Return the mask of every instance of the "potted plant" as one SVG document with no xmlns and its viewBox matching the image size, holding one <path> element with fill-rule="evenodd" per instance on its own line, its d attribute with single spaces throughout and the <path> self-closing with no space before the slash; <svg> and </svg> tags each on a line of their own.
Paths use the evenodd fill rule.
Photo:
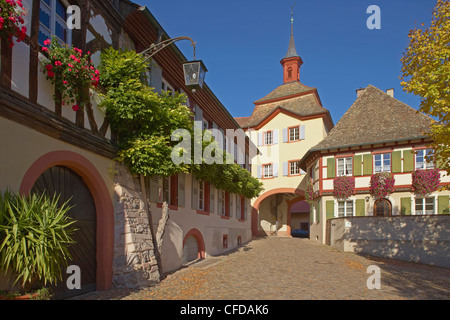
<svg viewBox="0 0 450 320">
<path fill-rule="evenodd" d="M 425 197 L 434 192 L 438 190 L 440 182 L 440 173 L 439 169 L 430 169 L 428 170 L 416 170 L 412 175 L 412 187 L 413 191 L 417 196 L 421 198 Z"/>
<path fill-rule="evenodd" d="M 59 197 L 55 196 L 51 198 L 45 195 L 18 196 L 8 191 L 0 195 L 0 268 L 6 273 L 12 274 L 13 282 L 11 287 L 15 288 L 19 285 L 20 298 L 24 300 L 24 293 L 34 293 L 32 297 L 36 299 L 36 293 L 44 293 L 48 296 L 48 290 L 33 291 L 37 289 L 41 289 L 49 284 L 55 284 L 62 279 L 62 272 L 71 258 L 68 248 L 74 242 L 72 235 L 75 230 L 72 225 L 76 222 L 67 215 L 70 208 L 67 201 L 59 206 Z"/>
<path fill-rule="evenodd" d="M 372 175 L 370 182 L 370 193 L 376 200 L 381 199 L 387 197 L 394 192 L 395 180 L 390 172 L 380 172 Z"/>
<path fill-rule="evenodd" d="M 23 26 L 24 22 L 23 16 L 25 16 L 27 12 L 23 6 L 21 0 L 0 0 L 0 37 L 6 40 L 9 46 L 12 47 L 14 46 L 13 37 L 16 37 L 18 42 L 25 40 L 27 28 Z"/>
<path fill-rule="evenodd" d="M 349 198 L 354 192 L 355 184 L 355 178 L 353 177 L 342 176 L 340 177 L 336 177 L 334 180 L 334 197 L 341 200 Z"/>
<path fill-rule="evenodd" d="M 57 92 L 60 92 L 62 98 L 60 102 L 72 104 L 72 110 L 77 111 L 86 104 L 90 102 L 89 88 L 98 86 L 100 79 L 100 72 L 94 67 L 90 57 L 90 52 L 85 53 L 78 48 L 60 44 L 55 36 L 52 40 L 48 39 L 44 41 L 44 46 L 41 50 L 48 55 L 48 60 L 43 63 L 44 66 L 43 71 L 55 86 Z M 57 101 L 55 94 L 55 101 Z"/>
</svg>

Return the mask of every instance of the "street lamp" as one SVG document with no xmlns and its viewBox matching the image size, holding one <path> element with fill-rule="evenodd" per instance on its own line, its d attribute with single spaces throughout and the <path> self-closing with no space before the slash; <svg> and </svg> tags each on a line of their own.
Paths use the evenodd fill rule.
<svg viewBox="0 0 450 320">
<path fill-rule="evenodd" d="M 178 37 L 176 38 L 169 39 L 156 43 L 152 44 L 149 48 L 139 54 L 146 55 L 144 62 L 148 61 L 151 57 L 163 49 L 178 41 L 183 40 L 190 40 L 193 47 L 193 51 L 194 60 L 183 63 L 183 68 L 186 87 L 194 92 L 198 89 L 202 89 L 207 70 L 204 64 L 201 60 L 196 60 L 196 51 L 195 42 L 189 37 Z"/>
</svg>

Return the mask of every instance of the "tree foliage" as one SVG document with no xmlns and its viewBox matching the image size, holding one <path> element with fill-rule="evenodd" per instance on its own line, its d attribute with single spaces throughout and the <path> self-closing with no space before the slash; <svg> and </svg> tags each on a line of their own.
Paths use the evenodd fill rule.
<svg viewBox="0 0 450 320">
<path fill-rule="evenodd" d="M 401 84 L 406 92 L 415 94 L 421 97 L 420 111 L 426 114 L 438 119 L 431 124 L 431 135 L 433 139 L 433 147 L 435 151 L 433 159 L 441 168 L 447 170 L 448 175 L 450 172 L 450 76 L 450 2 L 445 0 L 438 0 L 433 12 L 433 17 L 430 27 L 422 29 L 416 28 L 409 33 L 410 43 L 401 60 L 403 65 L 402 70 L 403 74 Z"/>
<path fill-rule="evenodd" d="M 101 106 L 104 110 L 112 128 L 119 136 L 119 147 L 118 160 L 126 165 L 132 174 L 141 174 L 145 176 L 159 176 L 166 177 L 182 172 L 186 173 L 193 172 L 198 179 L 209 182 L 218 188 L 250 198 L 258 196 L 262 190 L 262 184 L 247 171 L 236 164 L 226 164 L 226 153 L 219 148 L 211 133 L 194 127 L 192 111 L 185 104 L 186 98 L 184 94 L 165 92 L 159 94 L 152 88 L 144 84 L 144 75 L 147 67 L 143 57 L 132 51 L 119 51 L 109 48 L 102 53 L 102 64 L 100 68 L 101 77 L 100 84 L 104 91 Z M 201 143 L 202 156 L 207 147 L 217 152 L 218 159 L 224 159 L 223 163 L 208 163 L 202 158 L 201 163 L 195 163 L 194 152 L 189 155 L 190 161 L 186 163 L 177 164 L 172 161 L 172 153 L 174 149 L 178 151 L 176 142 L 171 140 L 172 134 L 179 129 L 189 132 L 192 148 L 197 143 Z M 202 137 L 202 142 L 193 140 L 197 137 Z M 201 132 L 194 134 L 195 130 L 200 130 Z M 208 134 L 209 138 L 203 139 Z"/>
</svg>

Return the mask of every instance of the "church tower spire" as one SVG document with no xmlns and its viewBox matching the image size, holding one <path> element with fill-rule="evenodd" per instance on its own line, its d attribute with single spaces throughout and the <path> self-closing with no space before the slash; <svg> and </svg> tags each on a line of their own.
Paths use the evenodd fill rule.
<svg viewBox="0 0 450 320">
<path fill-rule="evenodd" d="M 302 59 L 297 53 L 295 45 L 294 34 L 294 14 L 293 9 L 296 3 L 292 6 L 291 17 L 291 33 L 288 51 L 286 55 L 281 62 L 283 69 L 284 79 L 284 83 L 292 82 L 296 81 L 299 82 L 300 78 L 300 68 L 303 63 Z"/>
</svg>

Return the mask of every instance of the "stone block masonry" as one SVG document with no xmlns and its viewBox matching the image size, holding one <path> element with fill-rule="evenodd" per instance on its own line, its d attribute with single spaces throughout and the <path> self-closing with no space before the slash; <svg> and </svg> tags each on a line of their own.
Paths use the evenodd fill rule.
<svg viewBox="0 0 450 320">
<path fill-rule="evenodd" d="M 149 223 L 145 209 L 145 203 L 140 191 L 139 182 L 137 178 L 132 176 L 124 166 L 116 163 L 116 171 L 114 193 L 114 213 L 115 217 L 114 240 L 113 283 L 116 288 L 139 288 L 144 287 L 159 281 L 160 276 L 154 252 L 154 248 L 149 227 Z"/>
</svg>

